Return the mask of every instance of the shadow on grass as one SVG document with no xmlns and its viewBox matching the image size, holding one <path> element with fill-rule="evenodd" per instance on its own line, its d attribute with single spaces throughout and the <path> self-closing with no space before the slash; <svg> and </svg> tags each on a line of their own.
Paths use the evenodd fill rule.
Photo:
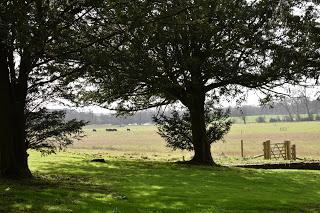
<svg viewBox="0 0 320 213">
<path fill-rule="evenodd" d="M 14 180 L 0 179 L 0 212 L 82 212 L 90 212 L 93 207 L 98 210 L 101 209 L 113 211 L 116 210 L 111 206 L 108 207 L 108 203 L 117 200 L 126 199 L 122 195 L 113 190 L 108 187 L 94 184 L 87 179 L 80 176 L 66 175 L 57 175 L 53 174 L 47 175 L 41 175 L 36 173 L 34 178 L 31 180 Z"/>
<path fill-rule="evenodd" d="M 0 202 L 0 211 L 5 210 L 39 212 L 47 211 L 60 212 L 149 212 L 190 212 L 253 211 L 299 212 L 304 211 L 309 212 L 311 207 L 319 211 L 320 189 L 320 172 L 302 171 L 270 171 L 219 167 L 218 168 L 182 165 L 160 162 L 117 160 L 109 160 L 105 164 L 89 162 L 86 158 L 81 156 L 72 158 L 59 158 L 49 160 L 45 158 L 33 166 L 37 178 L 28 182 L 18 182 L 6 181 L 0 183 L 0 197 L 6 200 Z"/>
</svg>

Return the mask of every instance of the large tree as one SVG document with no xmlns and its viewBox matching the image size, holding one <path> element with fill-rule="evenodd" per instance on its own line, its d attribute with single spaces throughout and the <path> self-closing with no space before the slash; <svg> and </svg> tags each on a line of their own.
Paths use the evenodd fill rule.
<svg viewBox="0 0 320 213">
<path fill-rule="evenodd" d="M 101 104 L 116 103 L 118 111 L 132 111 L 179 102 L 189 110 L 192 127 L 192 141 L 194 149 L 194 156 L 190 162 L 210 165 L 214 164 L 211 153 L 210 144 L 206 135 L 205 112 L 205 101 L 209 97 L 217 101 L 224 96 L 233 97 L 240 93 L 242 87 L 269 91 L 285 82 L 298 81 L 301 73 L 298 67 L 305 62 L 305 56 L 299 47 L 304 44 L 306 35 L 304 26 L 312 21 L 294 13 L 294 7 L 298 5 L 303 1 L 289 1 L 281 2 L 265 0 L 256 1 L 238 0 L 221 0 L 215 1 L 201 0 L 197 1 L 189 0 L 179 0 L 175 1 L 137 1 L 116 12 L 122 20 L 118 21 L 126 31 L 125 37 L 113 41 L 112 45 L 115 49 L 111 58 L 105 51 L 107 46 L 102 42 L 95 47 L 97 51 L 93 60 L 97 70 L 91 77 L 91 92 L 81 97 Z"/>
<path fill-rule="evenodd" d="M 68 92 L 68 85 L 61 82 L 71 82 L 82 75 L 83 71 L 90 68 L 90 64 L 79 62 L 82 55 L 82 50 L 92 46 L 97 41 L 92 39 L 90 27 L 93 23 L 102 19 L 98 14 L 101 1 L 51 0 L 47 1 L 41 0 L 6 0 L 0 2 L 0 97 L 1 101 L 0 108 L 0 176 L 31 177 L 31 173 L 28 167 L 27 140 L 27 133 L 26 129 L 27 113 L 33 110 L 29 108 L 31 101 L 33 106 L 50 97 L 59 95 L 64 97 Z M 99 41 L 107 39 L 116 34 L 110 30 L 110 34 L 100 37 Z M 110 24 L 106 22 L 105 27 Z"/>
</svg>

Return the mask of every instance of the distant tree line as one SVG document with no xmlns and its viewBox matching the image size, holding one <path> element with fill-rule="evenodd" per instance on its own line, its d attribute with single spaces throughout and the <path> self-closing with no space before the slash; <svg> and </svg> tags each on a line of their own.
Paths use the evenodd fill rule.
<svg viewBox="0 0 320 213">
<path fill-rule="evenodd" d="M 284 121 L 288 122 L 293 121 L 320 120 L 320 100 L 312 100 L 312 101 L 308 98 L 301 97 L 293 99 L 294 98 L 287 98 L 282 100 L 275 103 L 271 106 L 260 106 L 246 105 L 239 107 L 230 107 L 230 117 L 241 117 L 245 119 L 244 117 L 248 116 L 263 115 L 277 115 L 268 119 L 264 118 L 263 116 L 259 116 L 256 121 L 260 123 L 267 122 L 280 122 Z M 87 121 L 91 124 L 109 124 L 118 125 L 139 124 L 154 123 L 153 116 L 157 113 L 156 110 L 148 110 L 140 111 L 130 116 L 116 116 L 116 114 L 109 113 L 109 114 L 96 113 L 92 112 L 81 112 L 76 110 L 70 109 L 64 109 L 66 114 L 65 119 L 70 120 L 74 119 Z M 170 110 L 166 114 L 170 115 Z M 283 115 L 282 117 L 278 116 L 278 115 Z"/>
<path fill-rule="evenodd" d="M 285 98 L 275 103 L 271 106 L 243 106 L 239 108 L 231 108 L 231 115 L 234 117 L 242 117 L 244 120 L 246 116 L 259 115 L 285 115 L 281 117 L 273 117 L 268 120 L 265 119 L 261 116 L 255 121 L 260 122 L 279 122 L 283 121 L 287 122 L 298 121 L 307 121 L 320 120 L 320 100 L 310 100 L 310 98 L 306 96 L 301 96 L 299 97 L 289 98 Z"/>
<path fill-rule="evenodd" d="M 146 110 L 139 112 L 135 113 L 134 115 L 128 116 L 116 116 L 116 114 L 112 113 L 107 114 L 88 112 L 83 112 L 71 109 L 64 109 L 62 110 L 66 112 L 65 118 L 66 120 L 70 120 L 74 119 L 79 120 L 83 120 L 89 122 L 89 124 L 106 124 L 121 125 L 136 124 L 140 124 L 153 123 L 152 117 L 156 114 L 156 110 Z"/>
</svg>

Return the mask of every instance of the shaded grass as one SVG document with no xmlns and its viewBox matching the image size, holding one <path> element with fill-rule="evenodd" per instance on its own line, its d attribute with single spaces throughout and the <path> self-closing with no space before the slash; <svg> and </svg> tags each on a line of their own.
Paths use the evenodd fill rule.
<svg viewBox="0 0 320 213">
<path fill-rule="evenodd" d="M 23 182 L 0 180 L 0 212 L 231 212 L 315 212 L 320 211 L 319 201 L 320 197 L 320 171 L 257 170 L 223 167 L 219 168 L 192 166 L 186 166 L 165 162 L 159 162 L 139 160 L 130 160 L 126 158 L 107 158 L 107 164 L 93 163 L 88 161 L 94 157 L 92 154 L 64 152 L 55 156 L 41 157 L 36 153 L 31 153 L 30 166 L 36 176 L 34 180 Z"/>
</svg>

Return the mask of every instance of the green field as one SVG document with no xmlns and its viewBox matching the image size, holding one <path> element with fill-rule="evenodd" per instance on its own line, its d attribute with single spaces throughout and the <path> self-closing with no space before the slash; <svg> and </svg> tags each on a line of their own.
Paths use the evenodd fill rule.
<svg viewBox="0 0 320 213">
<path fill-rule="evenodd" d="M 30 152 L 29 163 L 35 179 L 27 181 L 0 180 L 0 212 L 98 212 L 228 212 L 320 212 L 320 171 L 290 170 L 265 170 L 243 169 L 231 167 L 212 167 L 186 166 L 174 163 L 174 161 L 191 158 L 192 153 L 171 150 L 165 147 L 165 143 L 156 132 L 155 126 L 118 126 L 96 125 L 85 127 L 87 137 L 82 141 L 76 143 L 68 149 L 55 155 L 43 156 L 35 152 Z M 221 141 L 213 145 L 212 150 L 215 161 L 226 166 L 233 164 L 259 162 L 264 161 L 260 159 L 249 160 L 240 158 L 240 139 L 244 140 L 246 157 L 262 154 L 262 142 L 269 139 L 275 142 L 290 140 L 297 145 L 298 157 L 312 159 L 320 159 L 320 122 L 300 122 L 298 123 L 264 123 L 234 124 L 230 132 L 225 138 L 225 142 Z M 89 161 L 94 158 L 106 158 L 107 163 L 93 163 Z M 105 128 L 117 128 L 118 132 L 106 132 Z"/>
<path fill-rule="evenodd" d="M 98 155 L 72 151 L 46 157 L 42 157 L 38 154 L 32 152 L 30 158 L 30 166 L 37 178 L 30 181 L 17 181 L 0 180 L 0 212 L 93 212 L 220 212 L 320 212 L 319 202 L 320 198 L 320 173 L 316 171 L 272 170 L 261 170 L 230 168 L 216 168 L 178 165 L 159 161 L 132 160 L 120 157 L 114 158 L 106 155 L 100 156 L 108 159 L 106 164 L 92 163 L 89 160 Z"/>
</svg>

